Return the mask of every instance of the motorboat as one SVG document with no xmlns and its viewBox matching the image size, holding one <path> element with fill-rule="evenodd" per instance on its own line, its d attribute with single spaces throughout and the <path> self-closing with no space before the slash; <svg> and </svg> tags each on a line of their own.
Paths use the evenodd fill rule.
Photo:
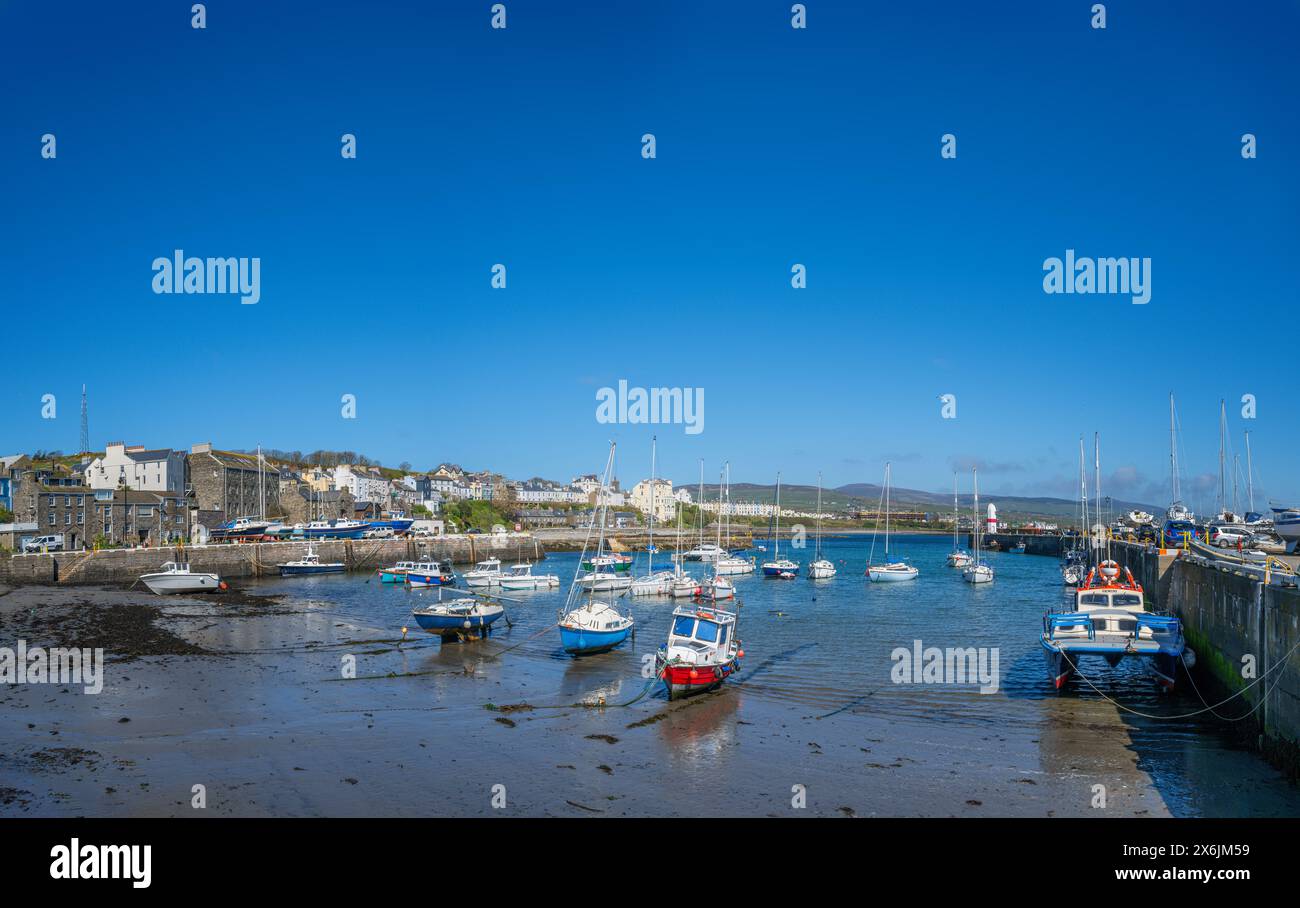
<svg viewBox="0 0 1300 908">
<path fill-rule="evenodd" d="M 559 576 L 552 574 L 533 574 L 531 563 L 521 563 L 510 566 L 507 571 L 501 574 L 497 582 L 503 591 L 521 591 L 541 589 L 547 589 L 559 586 L 561 582 Z"/>
<path fill-rule="evenodd" d="M 382 584 L 398 584 L 405 583 L 406 573 L 417 567 L 417 562 L 411 561 L 401 561 L 390 567 L 379 568 L 376 572 Z"/>
<path fill-rule="evenodd" d="M 1102 656 L 1112 668 L 1127 658 L 1141 658 L 1149 661 L 1158 683 L 1171 690 L 1175 685 L 1178 665 L 1186 657 L 1190 666 L 1195 657 L 1185 645 L 1180 621 L 1177 617 L 1152 614 L 1145 610 L 1144 591 L 1127 568 L 1122 569 L 1115 560 L 1106 559 L 1090 571 L 1075 593 L 1073 610 L 1065 613 L 1048 611 L 1044 616 L 1040 640 L 1045 656 L 1049 680 L 1055 689 L 1062 689 L 1077 670 L 1079 659 L 1085 656 Z"/>
<path fill-rule="evenodd" d="M 467 587 L 476 588 L 490 587 L 499 584 L 502 576 L 500 559 L 490 558 L 476 563 L 475 568 L 462 575 Z"/>
<path fill-rule="evenodd" d="M 738 670 L 744 653 L 736 633 L 737 614 L 702 606 L 683 606 L 674 609 L 668 637 L 656 654 L 656 676 L 662 680 L 670 700 L 705 692 L 716 688 Z"/>
<path fill-rule="evenodd" d="M 421 588 L 451 585 L 455 583 L 456 576 L 452 568 L 451 562 L 446 560 L 440 561 L 426 559 L 421 561 L 407 571 L 404 578 L 407 585 L 413 588 Z"/>
<path fill-rule="evenodd" d="M 161 595 L 198 592 L 210 592 L 226 588 L 217 574 L 212 573 L 192 572 L 187 562 L 165 562 L 158 572 L 143 575 L 139 578 L 153 593 Z"/>
<path fill-rule="evenodd" d="M 287 562 L 280 566 L 281 576 L 332 573 L 338 573 L 346 571 L 346 565 L 338 562 L 322 562 L 313 547 L 309 545 L 307 553 L 299 560 Z"/>
</svg>

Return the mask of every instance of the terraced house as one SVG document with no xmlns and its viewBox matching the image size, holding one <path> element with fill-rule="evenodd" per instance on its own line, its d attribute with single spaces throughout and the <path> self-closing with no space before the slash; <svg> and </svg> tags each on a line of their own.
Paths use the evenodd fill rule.
<svg viewBox="0 0 1300 908">
<path fill-rule="evenodd" d="M 43 486 L 33 493 L 36 507 L 35 516 L 39 535 L 63 534 L 65 549 L 72 550 L 93 546 L 97 542 L 115 545 L 160 545 L 189 538 L 189 511 L 183 494 L 115 489 L 93 489 L 87 486 Z"/>
</svg>

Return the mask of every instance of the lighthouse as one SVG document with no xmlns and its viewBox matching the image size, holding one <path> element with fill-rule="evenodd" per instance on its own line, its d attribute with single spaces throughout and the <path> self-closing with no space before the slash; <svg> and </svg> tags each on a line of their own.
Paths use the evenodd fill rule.
<svg viewBox="0 0 1300 908">
<path fill-rule="evenodd" d="M 996 507 L 993 503 L 990 503 L 987 508 L 986 533 L 991 534 L 996 534 L 998 530 Z"/>
</svg>

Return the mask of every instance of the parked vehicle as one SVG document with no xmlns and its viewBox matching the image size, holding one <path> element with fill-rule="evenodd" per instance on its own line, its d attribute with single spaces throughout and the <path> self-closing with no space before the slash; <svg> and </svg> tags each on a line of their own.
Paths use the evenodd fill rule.
<svg viewBox="0 0 1300 908">
<path fill-rule="evenodd" d="M 1235 548 L 1239 546 L 1246 547 L 1250 545 L 1253 540 L 1253 534 L 1241 528 L 1229 526 L 1211 527 L 1211 544 L 1220 548 Z"/>
<path fill-rule="evenodd" d="M 64 534 L 58 534 L 40 536 L 23 544 L 23 553 L 42 552 L 55 552 L 62 551 L 64 547 Z"/>
</svg>

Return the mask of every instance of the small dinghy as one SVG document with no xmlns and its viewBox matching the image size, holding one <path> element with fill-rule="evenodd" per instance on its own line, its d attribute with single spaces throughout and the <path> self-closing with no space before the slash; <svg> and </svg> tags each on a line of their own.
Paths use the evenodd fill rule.
<svg viewBox="0 0 1300 908">
<path fill-rule="evenodd" d="M 225 589 L 227 585 L 223 584 L 217 574 L 192 572 L 187 562 L 166 562 L 158 572 L 143 575 L 139 578 L 153 593 L 161 595 L 196 592 L 207 592 Z"/>
</svg>

